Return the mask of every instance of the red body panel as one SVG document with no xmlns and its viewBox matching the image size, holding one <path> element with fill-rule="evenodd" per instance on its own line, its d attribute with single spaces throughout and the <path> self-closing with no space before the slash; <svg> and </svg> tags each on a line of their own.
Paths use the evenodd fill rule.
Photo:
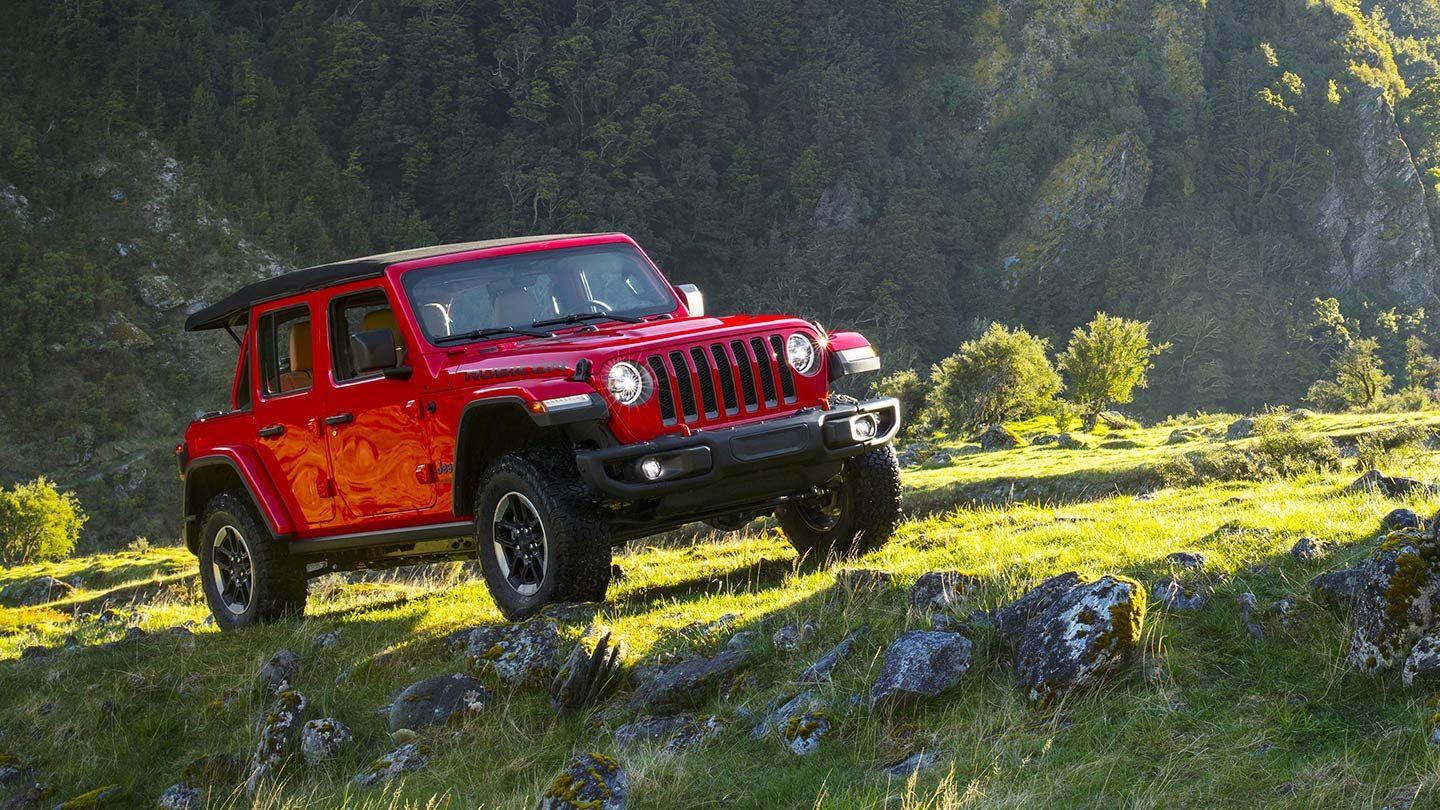
<svg viewBox="0 0 1440 810">
<path fill-rule="evenodd" d="M 513 253 L 632 241 L 620 234 L 540 241 L 392 264 L 380 278 L 343 284 L 253 307 L 242 362 L 249 365 L 250 405 L 246 411 L 196 421 L 185 433 L 190 459 L 220 454 L 232 459 L 255 485 L 259 505 L 277 534 L 293 534 L 297 539 L 454 522 L 451 493 L 457 432 L 464 409 L 473 402 L 494 399 L 520 403 L 524 407 L 557 397 L 598 393 L 609 405 L 608 429 L 620 445 L 771 419 L 807 408 L 828 408 L 826 344 L 869 345 L 854 332 L 827 336 L 803 319 L 780 316 L 690 317 L 678 292 L 673 311 L 638 324 L 605 321 L 556 329 L 554 338 L 511 336 L 451 346 L 429 344 L 405 296 L 402 276 L 415 269 Z M 611 365 L 625 359 L 647 368 L 647 360 L 657 356 L 688 363 L 691 384 L 720 391 L 720 373 L 693 360 L 693 350 L 758 363 L 785 363 L 772 349 L 795 332 L 805 334 L 820 347 L 820 363 L 812 376 L 792 374 L 793 391 L 769 404 L 663 421 L 654 396 L 635 408 L 619 405 L 609 398 L 604 382 Z M 391 302 L 412 374 L 407 380 L 378 376 L 342 382 L 332 366 L 330 302 L 337 297 L 373 289 L 383 290 Z M 313 341 L 312 385 L 307 391 L 264 397 L 255 323 L 266 312 L 286 309 L 302 303 L 310 306 Z M 589 381 L 572 380 L 582 360 L 591 364 Z M 282 436 L 260 437 L 261 429 L 284 427 Z M 678 379 L 668 379 L 671 397 L 679 397 Z"/>
</svg>

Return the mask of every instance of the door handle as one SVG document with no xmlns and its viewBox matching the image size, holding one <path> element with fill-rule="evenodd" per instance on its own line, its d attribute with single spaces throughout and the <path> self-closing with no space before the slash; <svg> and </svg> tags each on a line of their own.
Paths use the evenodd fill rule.
<svg viewBox="0 0 1440 810">
<path fill-rule="evenodd" d="M 335 426 L 349 423 L 354 421 L 354 415 L 350 412 L 345 412 L 326 417 L 323 421 L 326 425 Z"/>
<path fill-rule="evenodd" d="M 286 432 L 283 425 L 278 424 L 265 427 L 258 431 L 258 435 L 263 438 L 269 438 L 281 436 Z"/>
</svg>

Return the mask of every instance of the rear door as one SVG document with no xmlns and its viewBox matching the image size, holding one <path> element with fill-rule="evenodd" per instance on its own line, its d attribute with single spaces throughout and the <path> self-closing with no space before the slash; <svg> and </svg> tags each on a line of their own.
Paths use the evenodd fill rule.
<svg viewBox="0 0 1440 810">
<path fill-rule="evenodd" d="M 420 375 L 407 379 L 388 379 L 381 371 L 357 371 L 351 353 L 350 338 L 358 332 L 385 329 L 392 333 L 397 349 L 397 364 L 407 364 L 410 348 L 416 345 L 407 334 L 383 286 L 359 286 L 331 296 L 326 309 L 331 391 L 327 392 L 324 423 L 336 487 L 353 521 L 369 517 L 427 509 L 436 503 L 435 471 L 430 461 Z"/>
<path fill-rule="evenodd" d="M 256 310 L 255 319 L 253 421 L 257 431 L 255 447 L 274 480 L 282 487 L 282 497 L 297 522 L 313 527 L 327 523 L 335 518 L 328 451 L 320 428 L 321 394 L 314 382 L 315 343 L 313 339 L 316 326 L 310 304 L 290 302 Z"/>
</svg>

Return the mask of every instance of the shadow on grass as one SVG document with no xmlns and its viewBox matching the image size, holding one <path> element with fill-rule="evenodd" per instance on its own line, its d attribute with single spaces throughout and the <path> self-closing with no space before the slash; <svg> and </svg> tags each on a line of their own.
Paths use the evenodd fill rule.
<svg viewBox="0 0 1440 810">
<path fill-rule="evenodd" d="M 1127 469 L 1085 473 L 1061 473 L 1044 476 L 1012 477 L 999 476 L 979 481 L 956 482 L 926 489 L 908 491 L 903 498 L 907 514 L 919 518 L 933 517 L 959 507 L 1002 506 L 1017 503 L 1028 503 L 1060 506 L 1097 501 L 1117 495 L 1132 495 L 1154 490 L 1164 483 L 1151 465 L 1138 465 Z"/>
<path fill-rule="evenodd" d="M 752 563 L 738 566 L 723 571 L 706 573 L 660 585 L 646 586 L 622 591 L 620 600 L 612 600 L 630 607 L 668 599 L 719 593 L 732 593 L 736 591 L 762 589 L 778 585 L 799 568 L 799 562 L 793 558 L 765 558 Z"/>
</svg>

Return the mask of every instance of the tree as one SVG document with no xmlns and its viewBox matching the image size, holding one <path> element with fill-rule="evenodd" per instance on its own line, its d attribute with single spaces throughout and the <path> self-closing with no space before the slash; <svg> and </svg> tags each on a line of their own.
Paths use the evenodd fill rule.
<svg viewBox="0 0 1440 810">
<path fill-rule="evenodd" d="M 945 427 L 966 432 L 1012 420 L 1026 418 L 1042 411 L 1063 386 L 1048 356 L 1049 341 L 1033 336 L 1022 328 L 1012 330 L 1000 324 L 992 324 L 979 339 L 962 344 L 958 353 L 946 358 L 933 368 L 930 408 Z"/>
<path fill-rule="evenodd" d="M 1379 343 L 1375 338 L 1352 340 L 1342 351 L 1332 364 L 1333 379 L 1316 381 L 1306 395 L 1306 399 L 1322 409 L 1337 410 L 1345 406 L 1367 407 L 1384 395 L 1391 382 L 1391 376 L 1384 371 L 1383 363 L 1378 356 Z"/>
<path fill-rule="evenodd" d="M 1112 405 L 1132 402 L 1134 389 L 1147 387 L 1147 372 L 1153 367 L 1152 358 L 1169 348 L 1170 344 L 1152 345 L 1149 338 L 1149 323 L 1111 316 L 1101 312 L 1085 328 L 1075 328 L 1065 351 L 1058 359 L 1060 367 L 1069 380 L 1069 397 L 1082 411 L 1085 429 L 1093 429 L 1101 413 Z"/>
<path fill-rule="evenodd" d="M 876 396 L 893 397 L 899 400 L 901 415 L 901 435 L 908 437 L 914 435 L 917 429 L 921 427 L 924 419 L 923 413 L 926 399 L 926 384 L 914 370 L 907 369 L 887 375 L 875 384 L 874 391 Z"/>
<path fill-rule="evenodd" d="M 60 493 L 52 483 L 42 476 L 28 483 L 17 483 L 9 491 L 0 490 L 0 565 L 18 565 L 41 561 L 67 558 L 72 552 L 80 531 L 87 519 L 73 493 Z"/>
</svg>

